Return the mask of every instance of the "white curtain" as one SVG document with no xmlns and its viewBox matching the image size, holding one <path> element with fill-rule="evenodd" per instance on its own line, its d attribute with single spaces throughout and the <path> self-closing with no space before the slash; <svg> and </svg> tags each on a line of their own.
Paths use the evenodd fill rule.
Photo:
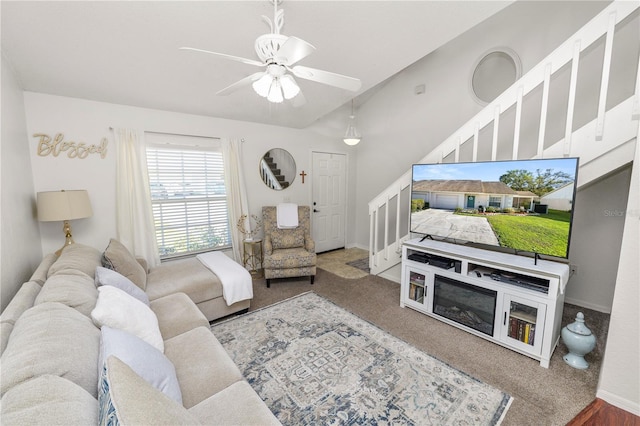
<svg viewBox="0 0 640 426">
<path fill-rule="evenodd" d="M 147 170 L 146 153 L 143 134 L 139 134 L 135 129 L 114 129 L 117 150 L 116 177 L 116 221 L 117 239 L 136 256 L 144 257 L 147 261 L 149 267 L 159 265 L 160 261 L 156 241 Z"/>
<path fill-rule="evenodd" d="M 237 262 L 242 263 L 242 257 L 241 252 L 244 235 L 238 229 L 237 224 L 242 215 L 247 215 L 244 225 L 245 231 L 250 229 L 249 211 L 247 195 L 241 164 L 242 156 L 241 141 L 236 139 L 222 139 L 222 145 L 225 174 L 225 181 L 228 205 L 234 258 Z"/>
</svg>

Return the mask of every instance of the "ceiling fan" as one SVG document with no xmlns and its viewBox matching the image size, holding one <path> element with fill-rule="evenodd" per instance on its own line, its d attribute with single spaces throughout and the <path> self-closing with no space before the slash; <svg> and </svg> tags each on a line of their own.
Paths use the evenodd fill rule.
<svg viewBox="0 0 640 426">
<path fill-rule="evenodd" d="M 265 70 L 254 73 L 217 92 L 217 95 L 226 95 L 251 84 L 256 93 L 274 103 L 281 103 L 285 99 L 290 100 L 300 94 L 300 98 L 304 102 L 300 89 L 293 76 L 355 92 L 360 89 L 362 83 L 359 79 L 295 64 L 312 53 L 316 49 L 313 45 L 301 39 L 280 34 L 284 21 L 284 10 L 278 10 L 278 6 L 283 0 L 270 0 L 274 5 L 274 21 L 263 15 L 263 19 L 270 27 L 271 33 L 262 35 L 257 38 L 254 45 L 259 61 L 190 47 L 181 47 L 182 50 L 188 50 L 210 54 L 223 58 L 247 64 L 265 68 Z"/>
</svg>

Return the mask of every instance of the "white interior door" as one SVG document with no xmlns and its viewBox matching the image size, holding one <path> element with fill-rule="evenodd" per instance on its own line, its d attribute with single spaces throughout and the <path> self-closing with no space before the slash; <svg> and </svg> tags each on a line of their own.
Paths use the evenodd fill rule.
<svg viewBox="0 0 640 426">
<path fill-rule="evenodd" d="M 344 247 L 345 243 L 346 201 L 346 154 L 341 154 L 314 152 L 312 163 L 312 218 L 313 236 L 317 253 Z"/>
</svg>

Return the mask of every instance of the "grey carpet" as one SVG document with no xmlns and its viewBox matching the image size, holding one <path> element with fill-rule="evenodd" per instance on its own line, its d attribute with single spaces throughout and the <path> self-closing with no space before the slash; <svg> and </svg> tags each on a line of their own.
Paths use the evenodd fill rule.
<svg viewBox="0 0 640 426">
<path fill-rule="evenodd" d="M 608 325 L 609 315 L 570 305 L 565 305 L 562 326 L 572 322 L 578 310 L 584 312 L 587 325 L 598 338 L 595 350 L 584 358 L 591 364 L 588 370 L 577 370 L 567 365 L 561 357 L 568 352 L 562 342 L 555 350 L 548 370 L 540 366 L 539 362 L 407 308 L 399 308 L 400 285 L 380 277 L 370 276 L 358 279 L 344 279 L 318 268 L 314 286 L 310 285 L 308 278 L 272 280 L 271 288 L 267 289 L 264 279 L 254 279 L 254 296 L 250 311 L 311 290 L 399 338 L 458 369 L 513 396 L 514 400 L 502 425 L 565 425 L 595 398 L 596 389 Z"/>
</svg>

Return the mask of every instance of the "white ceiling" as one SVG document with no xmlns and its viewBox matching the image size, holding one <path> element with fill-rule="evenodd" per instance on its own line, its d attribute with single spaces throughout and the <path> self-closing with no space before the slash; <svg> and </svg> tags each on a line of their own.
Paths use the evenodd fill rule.
<svg viewBox="0 0 640 426">
<path fill-rule="evenodd" d="M 302 128 L 340 107 L 355 96 L 361 95 L 470 28 L 508 5 L 509 1 L 284 1 L 280 6 L 284 11 L 283 34 L 296 36 L 314 45 L 317 50 L 298 64 L 361 78 L 363 88 L 356 93 L 298 79 L 307 103 L 297 108 L 288 103 L 270 104 L 247 87 L 227 96 L 215 96 L 217 91 L 260 69 L 252 66 L 198 53 L 178 50 L 183 45 L 249 58 L 257 58 L 253 49 L 255 38 L 270 31 L 260 16 L 265 15 L 273 19 L 273 5 L 268 1 L 42 1 L 3 1 L 1 5 L 1 33 L 2 53 L 12 66 L 24 90 L 164 110 Z"/>
</svg>

